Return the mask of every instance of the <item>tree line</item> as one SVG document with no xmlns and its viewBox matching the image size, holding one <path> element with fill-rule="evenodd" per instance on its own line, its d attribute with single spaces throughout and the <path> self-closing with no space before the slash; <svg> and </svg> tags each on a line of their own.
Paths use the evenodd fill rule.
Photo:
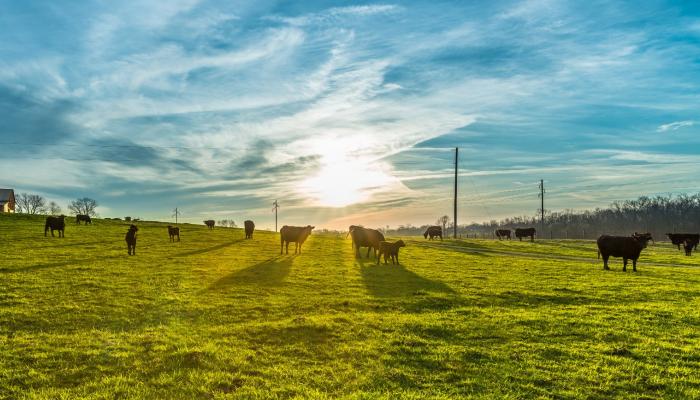
<svg viewBox="0 0 700 400">
<path fill-rule="evenodd" d="M 54 201 L 47 201 L 42 195 L 23 193 L 19 193 L 15 198 L 15 211 L 18 213 L 47 215 L 59 215 L 63 212 L 61 207 Z M 68 210 L 74 214 L 88 215 L 92 217 L 98 216 L 96 209 L 99 205 L 97 201 L 87 197 L 83 197 L 69 202 L 68 206 Z"/>
<path fill-rule="evenodd" d="M 499 220 L 458 226 L 458 235 L 465 237 L 492 238 L 496 229 L 514 229 L 520 227 L 533 227 L 537 229 L 539 238 L 595 239 L 602 234 L 629 235 L 634 232 L 650 232 L 656 240 L 663 240 L 666 233 L 700 233 L 700 193 L 671 196 L 642 196 L 635 200 L 615 201 L 607 207 L 590 210 L 567 210 L 545 213 L 544 224 L 541 223 L 540 215 L 510 217 Z M 386 234 L 397 235 L 422 235 L 427 226 L 402 225 L 395 229 L 386 229 Z M 448 229 L 445 235 L 451 234 L 451 225 L 442 216 L 437 223 Z"/>
</svg>

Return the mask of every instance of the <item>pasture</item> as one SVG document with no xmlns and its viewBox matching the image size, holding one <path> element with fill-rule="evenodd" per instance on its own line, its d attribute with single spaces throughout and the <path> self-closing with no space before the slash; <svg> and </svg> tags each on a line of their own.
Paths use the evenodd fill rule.
<svg viewBox="0 0 700 400">
<path fill-rule="evenodd" d="M 93 219 L 92 226 L 78 225 L 68 217 L 65 238 L 43 237 L 43 218 L 0 214 L 0 398 L 37 399 L 76 398 L 190 399 L 195 398 L 392 398 L 587 398 L 700 398 L 700 271 L 697 256 L 686 257 L 668 243 L 656 243 L 642 253 L 638 273 L 622 272 L 619 258 L 611 262 L 612 271 L 603 271 L 592 241 L 537 241 L 451 240 L 427 242 L 421 238 L 404 238 L 408 245 L 401 250 L 402 266 L 376 265 L 375 260 L 354 260 L 349 238 L 314 234 L 305 242 L 302 255 L 279 256 L 279 235 L 257 230 L 253 240 L 245 240 L 243 230 L 180 224 L 182 241 L 170 243 L 166 224 L 139 222 L 137 256 L 128 256 L 124 239 L 128 223 Z"/>
</svg>

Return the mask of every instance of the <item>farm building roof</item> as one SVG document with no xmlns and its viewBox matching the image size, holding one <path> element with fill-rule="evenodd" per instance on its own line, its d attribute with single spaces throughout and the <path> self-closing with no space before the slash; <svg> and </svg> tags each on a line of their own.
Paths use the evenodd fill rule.
<svg viewBox="0 0 700 400">
<path fill-rule="evenodd" d="M 4 189 L 0 188 L 0 202 L 8 202 L 10 199 L 11 195 L 13 196 L 14 194 L 13 189 Z"/>
</svg>

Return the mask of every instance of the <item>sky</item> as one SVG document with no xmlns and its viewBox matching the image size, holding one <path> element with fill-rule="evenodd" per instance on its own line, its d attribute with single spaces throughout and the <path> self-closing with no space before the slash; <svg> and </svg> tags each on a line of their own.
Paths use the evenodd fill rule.
<svg viewBox="0 0 700 400">
<path fill-rule="evenodd" d="M 443 214 L 452 215 L 454 148 L 459 146 L 458 221 L 462 224 L 537 213 L 540 178 L 545 184 L 545 209 L 554 211 L 603 207 L 617 200 L 700 191 L 700 4 L 695 2 L 651 1 L 453 1 L 352 2 L 320 1 L 89 1 L 73 2 L 0 0 L 0 186 L 42 195 L 65 206 L 69 200 L 85 196 L 97 199 L 101 217 L 131 217 L 168 221 L 177 206 L 182 220 L 198 223 L 205 219 L 254 220 L 259 228 L 274 228 L 273 200 L 279 200 L 279 223 L 339 229 L 354 224 L 376 227 L 431 224 Z"/>
</svg>

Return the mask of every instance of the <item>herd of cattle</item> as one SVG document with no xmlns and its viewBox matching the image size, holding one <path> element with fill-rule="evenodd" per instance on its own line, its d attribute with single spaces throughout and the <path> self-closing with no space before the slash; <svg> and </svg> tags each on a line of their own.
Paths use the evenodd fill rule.
<svg viewBox="0 0 700 400">
<path fill-rule="evenodd" d="M 605 270 L 609 269 L 608 261 L 611 256 L 623 258 L 623 271 L 626 271 L 628 260 L 632 260 L 633 271 L 636 271 L 636 264 L 641 252 L 653 239 L 650 233 L 635 233 L 630 236 L 618 236 L 602 235 L 597 239 L 598 257 L 602 257 Z M 382 255 L 386 264 L 390 258 L 393 264 L 399 262 L 398 256 L 400 248 L 407 246 L 401 239 L 395 242 L 386 241 L 383 233 L 377 230 L 354 225 L 350 225 L 347 236 L 352 237 L 352 245 L 356 258 L 361 258 L 361 248 L 367 248 L 366 258 L 370 258 L 371 251 L 379 264 Z M 295 243 L 295 254 L 301 254 L 301 247 L 315 227 L 309 225 L 302 227 L 284 225 L 280 230 L 280 254 L 289 254 L 289 243 Z M 679 249 L 683 246 L 686 256 L 690 256 L 700 242 L 700 234 L 674 233 L 667 233 L 668 239 Z M 50 231 L 52 238 L 57 230 L 59 237 L 64 237 L 65 225 L 65 215 L 46 217 L 44 236 Z M 135 255 L 138 227 L 131 224 L 125 238 L 129 255 Z M 523 237 L 528 238 L 533 242 L 536 232 L 535 228 L 516 228 L 514 234 L 521 242 Z M 430 240 L 437 238 L 444 239 L 441 226 L 429 226 L 423 236 Z M 246 220 L 244 223 L 245 239 L 252 239 L 255 226 L 254 221 Z M 180 241 L 180 228 L 168 225 L 168 234 L 171 242 Z M 498 229 L 494 232 L 498 240 L 511 239 L 511 229 Z M 91 219 L 89 215 L 76 215 L 76 223 L 91 224 Z M 207 220 L 203 223 L 210 229 L 214 229 L 215 220 Z"/>
</svg>

